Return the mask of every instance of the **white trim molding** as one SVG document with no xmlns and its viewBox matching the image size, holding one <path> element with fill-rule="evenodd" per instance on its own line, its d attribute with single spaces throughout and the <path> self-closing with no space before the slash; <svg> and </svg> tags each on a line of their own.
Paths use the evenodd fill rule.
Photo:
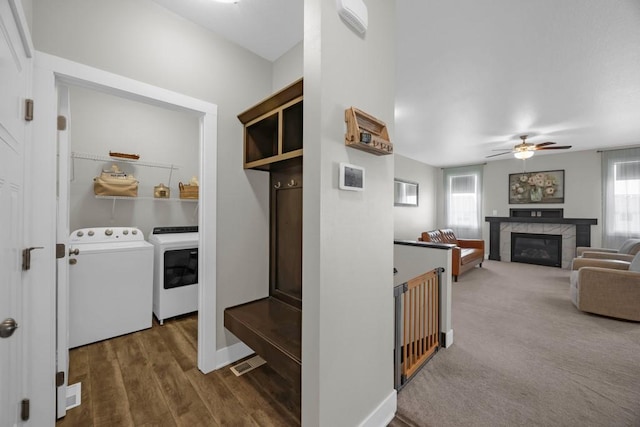
<svg viewBox="0 0 640 427">
<path fill-rule="evenodd" d="M 219 369 L 225 366 L 233 363 L 254 353 L 252 349 L 242 342 L 237 343 L 220 349 L 216 353 L 216 358 L 217 364 L 215 369 Z"/>
<path fill-rule="evenodd" d="M 395 416 L 397 409 L 397 393 L 395 388 L 359 425 L 361 427 L 385 427 L 390 423 Z"/>
<path fill-rule="evenodd" d="M 9 2 L 11 9 L 16 21 L 22 42 L 27 58 L 32 58 L 33 56 L 34 48 L 31 36 L 22 4 L 22 0 L 9 0 Z"/>
<path fill-rule="evenodd" d="M 453 329 L 450 329 L 444 333 L 445 337 L 444 343 L 443 343 L 445 348 L 449 348 L 453 343 Z"/>
<path fill-rule="evenodd" d="M 28 385 L 33 410 L 31 424 L 36 425 L 52 425 L 55 421 L 55 391 L 53 379 L 56 372 L 56 309 L 54 248 L 56 243 L 56 183 L 57 179 L 56 158 L 56 120 L 58 107 L 56 89 L 58 83 L 101 91 L 132 100 L 191 113 L 200 117 L 200 180 L 199 219 L 200 230 L 199 273 L 200 283 L 198 327 L 198 367 L 204 374 L 214 370 L 217 365 L 216 354 L 216 272 L 216 258 L 217 169 L 217 105 L 68 60 L 36 51 L 34 57 L 34 99 L 38 99 L 37 116 L 32 123 L 33 131 L 26 182 L 37 182 L 42 185 L 30 184 L 29 210 L 38 214 L 32 214 L 25 234 L 38 237 L 36 246 L 43 246 L 50 256 L 33 268 L 29 275 L 26 302 L 34 312 L 34 318 L 26 328 L 30 328 L 27 342 L 29 375 Z"/>
</svg>

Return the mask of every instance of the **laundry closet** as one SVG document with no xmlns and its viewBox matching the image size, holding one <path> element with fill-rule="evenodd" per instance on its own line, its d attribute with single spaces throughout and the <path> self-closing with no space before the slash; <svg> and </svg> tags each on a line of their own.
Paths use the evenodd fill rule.
<svg viewBox="0 0 640 427">
<path fill-rule="evenodd" d="M 72 85 L 69 89 L 68 146 L 69 162 L 69 348 L 76 347 L 153 326 L 152 313 L 160 324 L 171 317 L 196 311 L 198 306 L 198 191 L 200 159 L 200 125 L 199 116 Z M 127 183 L 127 191 L 113 190 L 110 183 L 102 186 L 101 178 Z M 67 126 L 64 119 L 59 119 L 59 128 Z"/>
</svg>

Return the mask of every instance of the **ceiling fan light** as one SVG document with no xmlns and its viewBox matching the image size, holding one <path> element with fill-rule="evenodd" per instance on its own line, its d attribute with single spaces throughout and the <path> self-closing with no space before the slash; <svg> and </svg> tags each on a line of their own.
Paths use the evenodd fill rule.
<svg viewBox="0 0 640 427">
<path fill-rule="evenodd" d="M 514 152 L 514 157 L 518 159 L 526 159 L 531 158 L 534 154 L 534 152 L 533 151 L 525 150 L 523 151 L 518 151 Z"/>
</svg>

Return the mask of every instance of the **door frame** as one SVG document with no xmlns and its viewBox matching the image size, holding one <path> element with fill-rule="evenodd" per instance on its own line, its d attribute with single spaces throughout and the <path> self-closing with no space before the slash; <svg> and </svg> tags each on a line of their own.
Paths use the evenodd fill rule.
<svg viewBox="0 0 640 427">
<path fill-rule="evenodd" d="M 28 201 L 27 233 L 34 243 L 45 248 L 34 262 L 26 296 L 31 315 L 26 366 L 31 404 L 31 425 L 53 425 L 56 417 L 55 386 L 56 360 L 56 261 L 55 256 L 57 213 L 57 120 L 58 100 L 56 84 L 84 87 L 129 99 L 171 109 L 193 113 L 199 117 L 200 135 L 200 191 L 198 221 L 199 225 L 199 264 L 198 367 L 204 374 L 216 370 L 216 287 L 217 159 L 217 105 L 51 55 L 36 51 L 33 72 L 33 89 L 35 102 L 32 141 L 26 174 Z"/>
<path fill-rule="evenodd" d="M 68 251 L 66 251 L 65 256 L 57 260 L 56 273 L 57 300 L 56 317 L 56 372 L 64 372 L 64 379 L 61 384 L 56 383 L 57 419 L 66 415 L 69 364 L 68 336 L 69 324 L 68 320 L 69 314 L 69 288 L 68 284 L 69 276 Z M 56 243 L 62 243 L 68 248 L 69 224 L 69 195 L 70 185 L 58 185 L 57 204 Z M 69 182 L 70 148 L 69 133 L 66 128 L 57 130 L 57 181 Z M 56 87 L 57 101 L 57 114 L 65 117 L 70 121 L 70 103 L 69 86 L 57 83 Z"/>
<path fill-rule="evenodd" d="M 2 208 L 3 233 L 2 240 L 2 281 L 0 297 L 0 321 L 13 318 L 19 327 L 10 336 L 0 339 L 0 361 L 3 365 L 0 377 L 0 423 L 14 426 L 21 425 L 21 401 L 27 393 L 27 366 L 24 360 L 29 334 L 28 307 L 25 303 L 26 294 L 25 286 L 29 272 L 22 269 L 21 254 L 30 245 L 25 229 L 27 225 L 26 217 L 27 179 L 25 171 L 31 138 L 31 130 L 26 115 L 27 106 L 25 100 L 32 97 L 32 84 L 33 45 L 21 0 L 7 0 L 0 6 L 0 43 L 2 47 L 2 78 L 12 89 L 2 92 L 3 102 L 0 124 L 0 145 L 3 155 L 8 154 L 2 163 L 3 171 L 0 177 L 0 189 L 3 193 L 2 202 L 7 202 Z"/>
</svg>

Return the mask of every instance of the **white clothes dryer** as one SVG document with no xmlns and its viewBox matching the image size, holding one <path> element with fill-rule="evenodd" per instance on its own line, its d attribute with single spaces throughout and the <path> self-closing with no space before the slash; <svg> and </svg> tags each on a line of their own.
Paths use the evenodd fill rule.
<svg viewBox="0 0 640 427">
<path fill-rule="evenodd" d="M 69 348 L 76 347 L 144 329 L 152 327 L 153 252 L 153 245 L 145 241 L 143 234 L 139 229 L 130 227 L 98 227 L 78 229 L 70 234 L 69 280 Z"/>
<path fill-rule="evenodd" d="M 198 307 L 198 258 L 199 236 L 197 226 L 176 226 L 172 227 L 155 227 L 148 237 L 148 241 L 153 244 L 155 257 L 153 279 L 153 312 L 161 325 L 163 324 L 165 319 L 197 311 Z"/>
</svg>

